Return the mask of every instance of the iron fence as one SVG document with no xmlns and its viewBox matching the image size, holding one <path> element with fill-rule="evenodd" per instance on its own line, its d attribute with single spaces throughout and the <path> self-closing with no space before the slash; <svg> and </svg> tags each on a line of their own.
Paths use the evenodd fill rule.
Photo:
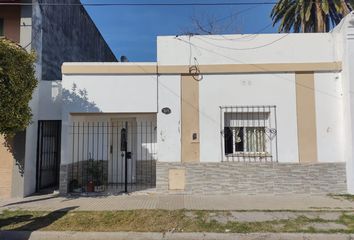
<svg viewBox="0 0 354 240">
<path fill-rule="evenodd" d="M 110 122 L 73 122 L 71 128 L 72 154 L 72 160 L 69 172 L 69 191 L 73 193 L 92 192 L 96 192 L 112 194 L 123 192 L 128 192 L 154 188 L 156 184 L 156 122 L 138 122 L 130 120 L 118 120 Z"/>
<path fill-rule="evenodd" d="M 276 106 L 224 106 L 220 108 L 221 135 L 222 157 L 222 161 L 235 161 L 276 162 L 278 161 L 277 138 L 277 133 Z"/>
</svg>

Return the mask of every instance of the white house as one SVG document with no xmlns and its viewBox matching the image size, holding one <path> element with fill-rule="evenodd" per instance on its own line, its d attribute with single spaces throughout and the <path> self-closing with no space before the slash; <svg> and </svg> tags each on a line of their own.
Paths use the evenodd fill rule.
<svg viewBox="0 0 354 240">
<path fill-rule="evenodd" d="M 354 153 L 353 149 L 354 111 L 354 13 L 350 13 L 331 33 L 226 35 L 164 36 L 157 38 L 157 62 L 149 63 L 134 62 L 124 63 L 64 63 L 62 67 L 63 81 L 40 87 L 53 87 L 52 102 L 40 101 L 38 119 L 49 120 L 61 120 L 61 147 L 61 152 L 60 189 L 61 193 L 91 191 L 119 192 L 151 188 L 164 193 L 197 193 L 208 194 L 247 193 L 354 193 Z M 38 149 L 45 151 L 54 139 L 42 137 Z M 50 131 L 44 127 L 39 134 Z"/>
</svg>

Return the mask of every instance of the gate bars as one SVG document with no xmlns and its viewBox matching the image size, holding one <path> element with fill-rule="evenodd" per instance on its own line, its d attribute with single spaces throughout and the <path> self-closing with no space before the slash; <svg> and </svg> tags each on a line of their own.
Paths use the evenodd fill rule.
<svg viewBox="0 0 354 240">
<path fill-rule="evenodd" d="M 38 191 L 45 188 L 53 187 L 57 187 L 59 183 L 60 152 L 61 146 L 61 120 L 38 120 L 37 146 L 37 153 L 36 190 Z"/>
<path fill-rule="evenodd" d="M 155 122 L 137 122 L 129 120 L 118 120 L 113 122 L 73 122 L 70 128 L 71 129 L 72 153 L 71 152 L 72 160 L 69 169 L 68 179 L 69 185 L 69 192 L 73 193 L 94 192 L 113 194 L 124 192 L 129 192 L 147 189 L 156 187 L 156 141 L 157 139 Z"/>
</svg>

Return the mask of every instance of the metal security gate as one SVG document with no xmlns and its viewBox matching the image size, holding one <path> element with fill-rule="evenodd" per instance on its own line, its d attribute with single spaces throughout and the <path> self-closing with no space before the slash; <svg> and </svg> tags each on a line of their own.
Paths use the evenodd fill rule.
<svg viewBox="0 0 354 240">
<path fill-rule="evenodd" d="M 135 171 L 136 161 L 135 150 L 133 154 L 135 146 L 134 136 L 133 132 L 135 128 L 133 120 L 113 120 L 111 125 L 115 127 L 113 131 L 114 136 L 111 141 L 110 151 L 111 159 L 109 163 L 108 169 L 110 170 L 108 173 L 108 181 L 109 185 L 116 186 L 120 186 L 124 188 L 124 192 L 128 192 L 128 184 L 135 183 L 136 176 Z"/>
<path fill-rule="evenodd" d="M 133 118 L 115 118 L 108 122 L 73 122 L 71 129 L 72 160 L 69 169 L 68 184 L 69 182 L 69 192 L 74 193 L 93 193 L 116 194 L 124 192 L 130 192 L 150 189 L 155 187 L 156 183 L 156 122 L 138 122 Z"/>
<path fill-rule="evenodd" d="M 54 187 L 58 187 L 59 183 L 60 156 L 61 134 L 61 120 L 40 120 L 38 123 L 37 155 L 37 166 L 36 185 L 37 191 L 46 188 Z"/>
</svg>

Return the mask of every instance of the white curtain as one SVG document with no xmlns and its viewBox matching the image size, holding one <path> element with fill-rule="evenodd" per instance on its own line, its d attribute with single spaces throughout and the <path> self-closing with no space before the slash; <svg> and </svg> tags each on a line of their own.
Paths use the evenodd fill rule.
<svg viewBox="0 0 354 240">
<path fill-rule="evenodd" d="M 264 128 L 262 127 L 246 127 L 245 130 L 245 138 L 246 152 L 265 152 L 265 135 Z"/>
</svg>

